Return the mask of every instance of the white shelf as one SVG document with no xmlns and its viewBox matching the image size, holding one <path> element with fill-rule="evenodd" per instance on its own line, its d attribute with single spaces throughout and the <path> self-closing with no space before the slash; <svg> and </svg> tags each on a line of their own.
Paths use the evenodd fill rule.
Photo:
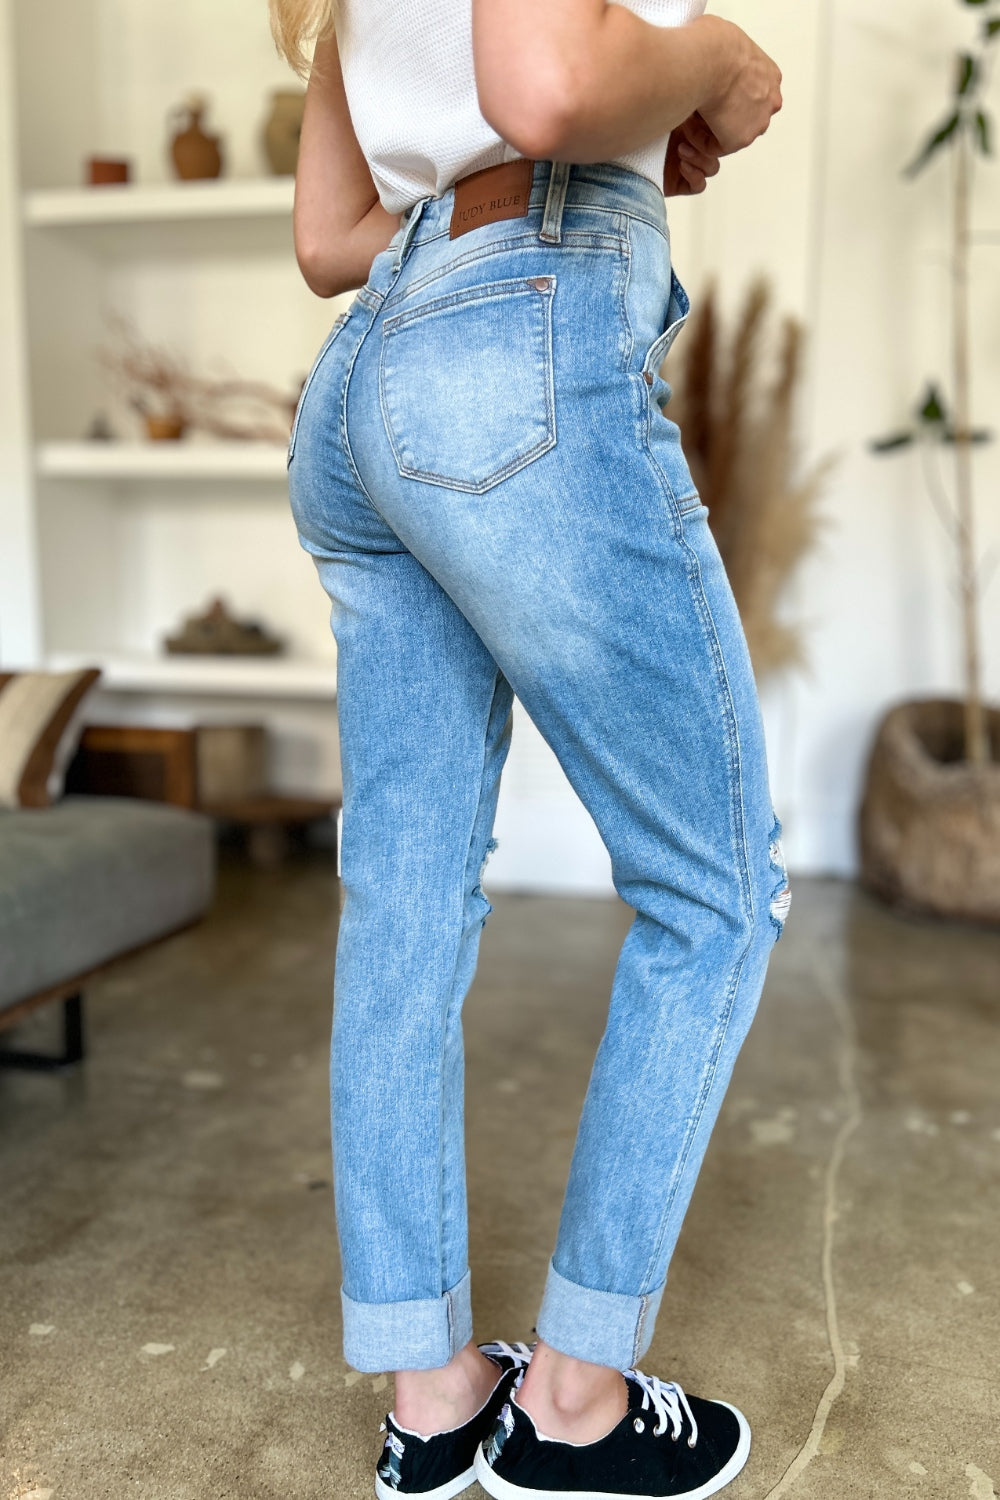
<svg viewBox="0 0 1000 1500">
<path fill-rule="evenodd" d="M 157 184 L 126 184 L 95 187 L 37 190 L 26 193 L 23 202 L 24 222 L 31 227 L 54 227 L 201 220 L 218 220 L 267 217 L 289 218 L 293 205 L 294 181 L 290 176 L 260 179 L 228 179 Z"/>
<path fill-rule="evenodd" d="M 66 671 L 88 666 L 100 666 L 103 674 L 98 687 L 111 692 L 240 696 L 259 698 L 334 700 L 336 692 L 336 668 L 334 664 L 286 657 L 262 658 L 175 656 L 106 655 L 99 651 L 91 653 L 51 653 L 46 664 L 50 670 Z"/>
<path fill-rule="evenodd" d="M 159 442 L 140 443 L 85 441 L 42 443 L 36 450 L 36 470 L 40 476 L 48 478 L 187 481 L 192 480 L 247 480 L 287 482 L 286 449 L 274 444 L 233 442 L 229 443 Z"/>
</svg>

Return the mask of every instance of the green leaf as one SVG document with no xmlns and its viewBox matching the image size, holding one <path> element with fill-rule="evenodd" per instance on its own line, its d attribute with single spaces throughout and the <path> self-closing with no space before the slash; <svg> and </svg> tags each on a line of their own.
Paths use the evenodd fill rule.
<svg viewBox="0 0 1000 1500">
<path fill-rule="evenodd" d="M 936 152 L 950 140 L 957 130 L 960 122 L 960 114 L 956 112 L 929 138 L 918 155 L 905 170 L 906 175 L 914 175 L 926 165 Z"/>
<path fill-rule="evenodd" d="M 901 449 L 911 445 L 915 439 L 915 435 L 909 431 L 889 435 L 884 438 L 873 440 L 870 444 L 870 449 L 873 453 L 882 454 Z"/>
<path fill-rule="evenodd" d="M 991 19 L 984 22 L 983 31 L 983 40 L 987 42 L 991 41 L 1000 31 L 1000 19 Z"/>
<path fill-rule="evenodd" d="M 990 118 L 981 110 L 975 115 L 975 126 L 979 147 L 984 155 L 992 155 L 992 135 Z"/>
<path fill-rule="evenodd" d="M 985 444 L 991 442 L 994 436 L 991 430 L 985 429 L 974 429 L 969 433 L 969 438 L 972 444 Z M 954 428 L 947 426 L 942 433 L 943 442 L 954 444 L 957 439 L 957 434 Z"/>
<path fill-rule="evenodd" d="M 937 385 L 931 382 L 927 388 L 922 404 L 917 411 L 918 419 L 925 424 L 936 424 L 944 422 L 946 418 L 946 410 L 944 400 Z"/>
<path fill-rule="evenodd" d="M 978 68 L 976 60 L 971 54 L 963 53 L 958 56 L 958 76 L 956 92 L 959 97 L 967 95 L 974 86 L 978 79 Z"/>
<path fill-rule="evenodd" d="M 990 0 L 964 0 L 964 3 L 968 5 L 979 5 L 986 4 L 990 3 Z"/>
</svg>

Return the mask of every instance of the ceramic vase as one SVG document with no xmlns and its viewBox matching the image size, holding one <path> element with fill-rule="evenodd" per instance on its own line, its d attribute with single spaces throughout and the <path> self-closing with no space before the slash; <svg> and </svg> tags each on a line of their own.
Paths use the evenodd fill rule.
<svg viewBox="0 0 1000 1500">
<path fill-rule="evenodd" d="M 264 127 L 263 140 L 266 156 L 273 175 L 293 175 L 296 171 L 305 100 L 305 91 L 280 89 L 272 92 L 271 110 Z"/>
<path fill-rule="evenodd" d="M 176 175 L 183 180 L 213 179 L 220 176 L 222 169 L 221 138 L 206 133 L 202 124 L 206 110 L 205 102 L 193 100 L 177 112 L 178 128 L 172 138 L 170 152 Z"/>
</svg>

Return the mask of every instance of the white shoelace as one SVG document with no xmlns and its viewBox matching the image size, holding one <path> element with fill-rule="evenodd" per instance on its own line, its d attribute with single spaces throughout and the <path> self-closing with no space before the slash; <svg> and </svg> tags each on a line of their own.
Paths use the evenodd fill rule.
<svg viewBox="0 0 1000 1500">
<path fill-rule="evenodd" d="M 504 1341 L 496 1341 L 480 1346 L 481 1351 L 488 1356 L 493 1354 L 502 1355 L 510 1359 L 518 1370 L 522 1369 L 527 1366 L 531 1358 L 534 1346 L 530 1346 L 522 1342 L 508 1343 Z"/>
<path fill-rule="evenodd" d="M 683 1414 L 687 1416 L 691 1426 L 691 1434 L 687 1441 L 689 1447 L 694 1447 L 698 1439 L 698 1429 L 696 1420 L 682 1388 L 674 1382 L 663 1382 L 658 1377 L 646 1375 L 639 1370 L 631 1369 L 623 1372 L 627 1379 L 633 1380 L 643 1392 L 642 1410 L 648 1409 L 651 1405 L 656 1414 L 657 1424 L 654 1430 L 655 1435 L 662 1435 L 670 1422 L 672 1439 L 676 1440 L 681 1435 Z"/>
</svg>

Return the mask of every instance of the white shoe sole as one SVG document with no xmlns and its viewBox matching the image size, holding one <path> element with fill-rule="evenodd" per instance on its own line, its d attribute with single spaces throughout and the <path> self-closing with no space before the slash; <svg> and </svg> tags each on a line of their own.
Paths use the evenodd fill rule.
<svg viewBox="0 0 1000 1500">
<path fill-rule="evenodd" d="M 472 1467 L 451 1481 L 430 1491 L 419 1492 L 419 1500 L 452 1500 L 473 1484 L 476 1478 L 476 1469 Z M 375 1493 L 379 1500 L 398 1500 L 407 1493 L 387 1485 L 377 1473 L 375 1479 Z"/>
<path fill-rule="evenodd" d="M 749 1456 L 751 1445 L 751 1431 L 748 1423 L 740 1411 L 726 1402 L 715 1402 L 734 1413 L 741 1429 L 738 1446 L 727 1465 L 707 1483 L 695 1489 L 676 1493 L 668 1497 L 637 1496 L 635 1492 L 618 1492 L 570 1490 L 541 1490 L 518 1486 L 496 1474 L 486 1461 L 482 1447 L 478 1449 L 475 1458 L 475 1476 L 485 1491 L 496 1500 L 552 1500 L 556 1495 L 562 1500 L 707 1500 L 728 1485 L 743 1469 Z"/>
</svg>

